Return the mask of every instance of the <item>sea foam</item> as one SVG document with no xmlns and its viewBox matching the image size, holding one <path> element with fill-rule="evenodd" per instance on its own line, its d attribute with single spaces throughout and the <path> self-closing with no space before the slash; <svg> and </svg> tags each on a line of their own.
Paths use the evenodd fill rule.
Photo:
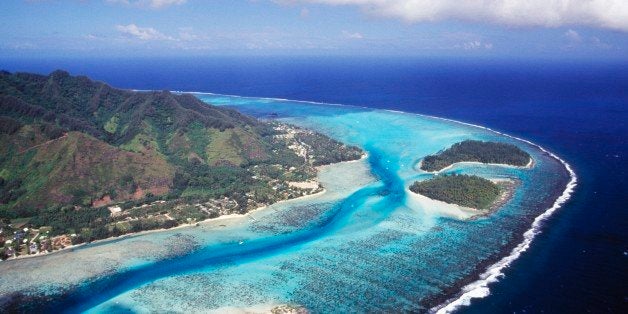
<svg viewBox="0 0 628 314">
<path fill-rule="evenodd" d="M 541 146 L 524 139 L 506 134 L 486 127 L 444 118 L 428 116 L 434 118 L 459 123 L 483 129 L 524 142 L 537 148 L 559 161 L 566 169 L 569 172 L 570 180 L 562 194 L 556 200 L 551 207 L 535 218 L 530 228 L 523 235 L 523 241 L 516 246 L 509 254 L 487 268 L 479 277 L 479 279 L 464 286 L 461 291 L 454 297 L 435 307 L 430 309 L 430 313 L 450 313 L 462 307 L 470 305 L 473 298 L 483 298 L 490 295 L 489 284 L 499 281 L 499 278 L 504 276 L 504 270 L 508 267 L 526 251 L 528 250 L 533 240 L 542 230 L 543 222 L 547 219 L 566 202 L 569 200 L 577 184 L 577 175 L 568 163 L 553 153 L 547 150 Z"/>
</svg>

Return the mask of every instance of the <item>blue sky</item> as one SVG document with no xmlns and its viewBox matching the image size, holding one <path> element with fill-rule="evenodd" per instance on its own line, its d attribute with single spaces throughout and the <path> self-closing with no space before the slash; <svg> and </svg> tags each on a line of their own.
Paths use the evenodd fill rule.
<svg viewBox="0 0 628 314">
<path fill-rule="evenodd" d="M 0 57 L 90 56 L 95 57 L 194 56 L 217 55 L 373 55 L 537 58 L 628 59 L 628 1 L 622 0 L 430 0 L 214 0 L 2 0 L 0 4 Z"/>
</svg>

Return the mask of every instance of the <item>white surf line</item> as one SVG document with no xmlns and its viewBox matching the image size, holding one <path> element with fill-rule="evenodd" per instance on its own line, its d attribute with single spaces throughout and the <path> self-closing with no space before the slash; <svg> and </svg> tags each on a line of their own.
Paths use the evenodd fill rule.
<svg viewBox="0 0 628 314">
<path fill-rule="evenodd" d="M 547 219 L 566 202 L 569 200 L 577 184 L 577 176 L 568 163 L 553 153 L 539 145 L 525 139 L 500 132 L 487 127 L 446 118 L 423 114 L 405 112 L 396 110 L 373 108 L 363 106 L 329 103 L 310 101 L 276 98 L 230 95 L 205 92 L 181 92 L 183 93 L 200 94 L 241 98 L 262 99 L 266 100 L 285 101 L 321 105 L 353 107 L 357 108 L 382 110 L 394 113 L 403 114 L 410 114 L 451 122 L 482 129 L 526 143 L 537 148 L 562 163 L 570 175 L 570 180 L 562 194 L 556 200 L 552 206 L 535 218 L 530 228 L 523 234 L 524 238 L 509 254 L 490 266 L 480 275 L 478 280 L 470 283 L 463 287 L 456 297 L 450 299 L 441 304 L 430 309 L 429 312 L 440 314 L 453 312 L 462 307 L 470 305 L 470 301 L 475 298 L 484 298 L 490 294 L 489 284 L 499 281 L 499 278 L 504 276 L 504 270 L 524 252 L 528 250 L 533 240 L 538 234 L 542 232 L 541 228 L 543 223 Z M 136 90 L 139 91 L 148 91 L 146 90 Z"/>
<path fill-rule="evenodd" d="M 482 165 L 500 167 L 506 168 L 523 169 L 532 169 L 534 159 L 530 156 L 530 161 L 524 166 L 516 166 L 508 164 L 498 163 L 488 163 L 472 161 L 465 161 L 457 162 L 453 163 L 446 167 L 439 170 L 433 171 L 428 171 L 421 169 L 422 163 L 425 158 L 423 158 L 417 163 L 412 167 L 416 171 L 436 175 L 440 174 L 457 166 L 464 165 Z"/>
<path fill-rule="evenodd" d="M 577 176 L 569 164 L 558 156 L 539 145 L 524 139 L 503 133 L 486 127 L 440 117 L 424 115 L 433 118 L 448 121 L 479 128 L 504 136 L 521 141 L 538 148 L 543 152 L 562 163 L 570 175 L 570 180 L 562 194 L 556 200 L 553 205 L 540 215 L 536 217 L 531 226 L 523 235 L 524 239 L 509 254 L 490 266 L 480 275 L 478 280 L 470 283 L 463 287 L 458 295 L 429 310 L 430 313 L 451 313 L 460 308 L 471 304 L 471 300 L 475 298 L 484 298 L 490 294 L 489 284 L 499 281 L 500 277 L 504 276 L 504 270 L 508 267 L 526 251 L 529 249 L 532 242 L 535 237 L 542 232 L 542 228 L 543 222 L 547 219 L 566 202 L 570 199 L 572 193 L 577 185 Z"/>
<path fill-rule="evenodd" d="M 484 298 L 490 294 L 489 284 L 498 281 L 500 277 L 504 276 L 504 270 L 513 262 L 520 257 L 523 252 L 527 251 L 536 235 L 542 232 L 541 228 L 543 223 L 547 219 L 566 202 L 569 200 L 577 184 L 577 176 L 569 164 L 555 154 L 549 151 L 543 147 L 528 140 L 500 132 L 487 127 L 450 119 L 428 115 L 387 109 L 379 109 L 401 114 L 412 114 L 455 123 L 478 128 L 517 140 L 528 144 L 537 148 L 560 162 L 566 169 L 570 176 L 570 180 L 562 194 L 556 200 L 552 206 L 535 218 L 530 228 L 523 235 L 524 239 L 509 254 L 490 266 L 480 275 L 478 280 L 464 286 L 458 295 L 435 307 L 429 310 L 430 313 L 450 313 L 464 306 L 470 305 L 471 299 L 478 298 Z M 343 106 L 355 107 L 369 109 L 378 109 L 369 107 L 306 101 L 291 100 L 275 98 L 258 98 L 261 99 L 287 101 L 324 105 Z M 245 98 L 254 98 L 256 97 L 235 96 L 206 93 L 212 95 Z"/>
</svg>

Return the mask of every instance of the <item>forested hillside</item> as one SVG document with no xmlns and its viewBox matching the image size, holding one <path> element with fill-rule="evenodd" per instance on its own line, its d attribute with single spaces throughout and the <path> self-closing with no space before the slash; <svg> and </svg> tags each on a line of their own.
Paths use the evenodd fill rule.
<svg viewBox="0 0 628 314">
<path fill-rule="evenodd" d="M 147 194 L 162 195 L 170 192 L 174 177 L 185 175 L 188 163 L 196 163 L 210 167 L 232 165 L 236 166 L 270 160 L 273 156 L 269 152 L 269 147 L 257 130 L 260 126 L 258 122 L 233 110 L 206 105 L 191 95 L 176 95 L 169 92 L 134 92 L 115 89 L 103 83 L 92 81 L 85 77 L 74 77 L 63 71 L 56 71 L 48 76 L 22 73 L 10 74 L 4 71 L 0 75 L 0 114 L 3 120 L 1 140 L 3 179 L 21 183 L 26 191 L 7 207 L 30 211 L 55 203 L 71 203 L 79 205 L 88 205 L 104 198 L 119 199 L 139 199 Z"/>
<path fill-rule="evenodd" d="M 290 186 L 287 182 L 313 179 L 316 173 L 313 166 L 360 158 L 362 152 L 359 148 L 346 146 L 321 134 L 259 121 L 234 110 L 205 104 L 192 95 L 171 93 L 167 91 L 139 92 L 117 89 L 81 76 L 72 76 L 63 71 L 56 71 L 47 76 L 24 73 L 12 73 L 1 71 L 0 76 L 0 217 L 5 225 L 18 220 L 34 227 L 55 225 L 54 233 L 78 232 L 83 228 L 93 228 L 110 222 L 109 211 L 104 207 L 117 204 L 124 210 L 155 201 L 170 202 L 172 206 L 163 205 L 157 213 L 135 213 L 131 216 L 139 219 L 146 216 L 162 215 L 160 222 L 176 220 L 178 224 L 189 218 L 200 219 L 219 214 L 208 210 L 179 211 L 180 215 L 165 213 L 176 207 L 222 200 L 226 205 L 216 209 L 243 212 L 260 205 L 309 193 Z"/>
</svg>

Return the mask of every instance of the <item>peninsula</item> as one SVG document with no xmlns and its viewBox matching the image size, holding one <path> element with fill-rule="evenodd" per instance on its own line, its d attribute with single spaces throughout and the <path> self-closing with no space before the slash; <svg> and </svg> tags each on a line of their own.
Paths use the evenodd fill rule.
<svg viewBox="0 0 628 314">
<path fill-rule="evenodd" d="M 362 158 L 363 152 L 358 147 L 348 146 L 319 133 L 274 121 L 261 121 L 228 108 L 209 105 L 189 94 L 174 94 L 167 91 L 139 92 L 117 89 L 82 76 L 72 76 L 63 71 L 56 71 L 47 76 L 1 71 L 0 76 L 0 258 L 4 259 L 56 250 L 75 244 L 146 230 L 168 228 L 234 213 L 241 214 L 279 201 L 317 193 L 324 189 L 315 181 L 318 166 Z"/>
</svg>

